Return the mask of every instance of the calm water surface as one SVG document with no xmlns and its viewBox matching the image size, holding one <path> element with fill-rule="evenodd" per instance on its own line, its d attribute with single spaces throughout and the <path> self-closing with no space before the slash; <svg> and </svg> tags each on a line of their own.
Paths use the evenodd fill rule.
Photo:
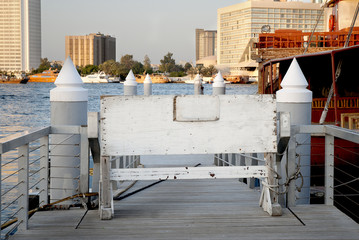
<svg viewBox="0 0 359 240">
<path fill-rule="evenodd" d="M 0 108 L 0 137 L 12 133 L 33 127 L 47 126 L 50 122 L 50 100 L 49 98 L 50 90 L 56 86 L 51 83 L 29 83 L 27 84 L 0 84 L 0 99 L 1 103 Z M 123 84 L 113 83 L 111 84 L 84 84 L 84 87 L 89 90 L 89 111 L 100 111 L 100 95 L 123 95 Z M 193 84 L 153 84 L 153 95 L 189 95 L 193 94 Z M 255 94 L 257 91 L 257 85 L 232 85 L 228 84 L 226 88 L 226 94 Z M 208 95 L 212 93 L 212 87 L 208 84 L 204 84 L 204 94 Z M 143 95 L 143 84 L 138 84 L 138 94 Z"/>
</svg>

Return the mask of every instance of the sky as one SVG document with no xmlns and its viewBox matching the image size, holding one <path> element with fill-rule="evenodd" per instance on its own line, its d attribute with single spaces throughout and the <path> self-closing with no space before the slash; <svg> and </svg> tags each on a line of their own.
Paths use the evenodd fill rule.
<svg viewBox="0 0 359 240">
<path fill-rule="evenodd" d="M 124 54 L 132 54 L 135 60 L 143 62 L 144 56 L 148 55 L 152 63 L 159 64 L 161 59 L 169 52 L 173 53 L 173 57 L 177 64 L 181 61 L 195 62 L 195 28 L 201 28 L 208 30 L 217 30 L 217 9 L 239 3 L 245 0 L 59 0 L 42 0 L 42 58 L 47 57 L 50 61 L 55 60 L 63 61 L 65 57 L 65 35 L 85 35 L 99 32 L 116 37 L 116 57 L 118 62 Z"/>
</svg>

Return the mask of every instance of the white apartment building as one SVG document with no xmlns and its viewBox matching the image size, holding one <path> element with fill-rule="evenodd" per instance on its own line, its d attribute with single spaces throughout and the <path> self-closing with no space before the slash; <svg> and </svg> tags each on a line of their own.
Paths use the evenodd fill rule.
<svg viewBox="0 0 359 240">
<path fill-rule="evenodd" d="M 13 72 L 28 71 L 39 66 L 41 59 L 41 0 L 1 0 L 0 3 L 0 70 Z"/>
<path fill-rule="evenodd" d="M 252 60 L 250 55 L 252 44 L 263 30 L 273 32 L 278 29 L 292 29 L 301 30 L 304 32 L 310 32 L 315 25 L 321 10 L 321 4 L 296 1 L 287 2 L 285 1 L 263 0 L 248 0 L 248 1 L 234 5 L 218 9 L 217 14 L 217 63 L 219 69 L 226 69 L 232 75 L 242 75 L 243 66 L 250 66 L 255 67 L 256 63 Z M 317 27 L 316 31 L 324 31 L 323 16 L 322 16 Z"/>
</svg>

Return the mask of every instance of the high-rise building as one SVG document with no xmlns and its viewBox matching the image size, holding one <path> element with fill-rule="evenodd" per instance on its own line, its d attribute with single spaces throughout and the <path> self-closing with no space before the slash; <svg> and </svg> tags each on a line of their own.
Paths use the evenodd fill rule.
<svg viewBox="0 0 359 240">
<path fill-rule="evenodd" d="M 65 43 L 66 58 L 69 55 L 76 66 L 97 65 L 101 64 L 106 61 L 111 59 L 116 60 L 116 38 L 106 35 L 100 33 L 94 34 L 93 33 L 85 36 L 66 36 Z"/>
<path fill-rule="evenodd" d="M 262 32 L 273 32 L 279 29 L 292 29 L 301 30 L 304 32 L 311 32 L 321 11 L 320 3 L 312 3 L 296 1 L 291 2 L 270 0 L 248 0 L 248 1 L 234 5 L 218 9 L 217 14 L 217 29 L 218 33 L 217 60 L 218 68 L 228 68 L 231 75 L 241 75 L 242 63 L 250 61 L 252 44 L 257 41 L 258 34 Z M 315 31 L 324 31 L 323 15 Z"/>
<path fill-rule="evenodd" d="M 216 30 L 212 30 L 196 29 L 196 61 L 197 61 L 206 57 L 216 55 L 217 43 L 217 32 Z"/>
<path fill-rule="evenodd" d="M 1 0 L 0 3 L 0 70 L 13 72 L 28 71 L 39 66 L 41 59 L 41 0 Z"/>
</svg>

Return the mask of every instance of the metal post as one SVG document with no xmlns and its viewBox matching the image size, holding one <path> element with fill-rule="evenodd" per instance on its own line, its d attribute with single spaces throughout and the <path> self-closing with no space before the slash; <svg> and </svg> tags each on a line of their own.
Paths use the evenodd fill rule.
<svg viewBox="0 0 359 240">
<path fill-rule="evenodd" d="M 110 168 L 111 166 L 110 161 L 110 157 L 106 156 L 102 156 L 101 158 L 100 171 L 100 201 L 99 205 L 100 217 L 103 220 L 108 220 L 112 219 L 112 211 L 111 207 L 112 197 L 111 191 L 110 176 Z"/>
<path fill-rule="evenodd" d="M 77 126 L 87 125 L 88 90 L 83 88 L 83 83 L 71 59 L 68 57 L 58 77 L 55 82 L 56 88 L 50 91 L 51 111 L 51 126 L 61 125 L 64 126 L 68 125 Z M 73 195 L 79 193 L 80 161 L 80 156 L 81 152 L 80 143 L 81 138 L 79 134 L 70 135 L 68 134 L 55 134 L 51 136 L 51 164 L 50 187 L 50 201 L 53 202 Z M 61 203 L 61 205 L 69 205 L 73 203 L 73 199 Z"/>
<path fill-rule="evenodd" d="M 197 74 L 194 80 L 194 95 L 203 95 L 203 90 L 202 79 L 200 75 L 198 74 Z"/>
<path fill-rule="evenodd" d="M 40 153 L 41 157 L 40 164 L 40 168 L 42 169 L 40 172 L 40 178 L 41 180 L 39 184 L 40 191 L 39 198 L 39 206 L 42 206 L 48 204 L 48 200 L 49 174 L 49 138 L 50 137 L 46 136 L 40 139 L 40 146 L 41 144 Z"/>
<path fill-rule="evenodd" d="M 89 145 L 87 131 L 87 127 L 81 127 L 81 131 L 80 138 L 81 138 L 80 145 L 80 193 L 85 193 L 89 192 Z"/>
<path fill-rule="evenodd" d="M 149 75 L 150 74 L 147 74 L 145 79 L 144 82 L 144 95 L 152 95 L 152 81 Z"/>
<path fill-rule="evenodd" d="M 222 76 L 220 70 L 217 75 L 214 80 L 214 81 L 212 85 L 213 89 L 212 91 L 212 95 L 224 95 L 225 93 L 226 83 L 225 85 L 224 80 Z"/>
<path fill-rule="evenodd" d="M 28 228 L 28 203 L 29 193 L 28 195 L 29 187 L 29 144 L 26 144 L 18 148 L 19 155 L 18 164 L 19 173 L 18 174 L 18 180 L 19 184 L 18 191 L 20 195 L 18 202 L 19 211 L 18 216 L 19 227 L 18 227 L 20 231 L 29 229 Z"/>
<path fill-rule="evenodd" d="M 333 205 L 334 201 L 334 136 L 329 135 L 325 135 L 325 204 L 328 205 Z"/>
<path fill-rule="evenodd" d="M 294 58 L 281 84 L 282 88 L 281 90 L 277 91 L 277 112 L 289 112 L 291 119 L 291 125 L 311 125 L 311 114 L 312 92 L 307 89 L 306 88 L 308 84 L 302 72 L 296 59 Z M 296 166 L 297 163 L 300 168 L 300 172 L 303 178 L 299 177 L 296 181 L 296 186 L 299 187 L 303 184 L 301 190 L 297 192 L 296 204 L 310 204 L 310 150 L 311 134 L 296 134 L 296 142 L 291 142 L 291 147 L 290 151 L 294 151 L 288 159 L 288 166 Z M 289 200 L 294 198 L 294 188 L 290 186 L 290 192 L 288 192 L 288 204 L 295 204 Z M 293 177 L 294 171 L 290 167 L 289 177 Z M 292 149 L 296 147 L 296 152 Z M 298 154 L 298 157 L 292 157 Z M 298 175 L 294 176 L 298 178 Z"/>
<path fill-rule="evenodd" d="M 124 83 L 124 95 L 137 95 L 137 82 L 132 70 L 131 69 L 126 78 L 126 81 Z"/>
</svg>

